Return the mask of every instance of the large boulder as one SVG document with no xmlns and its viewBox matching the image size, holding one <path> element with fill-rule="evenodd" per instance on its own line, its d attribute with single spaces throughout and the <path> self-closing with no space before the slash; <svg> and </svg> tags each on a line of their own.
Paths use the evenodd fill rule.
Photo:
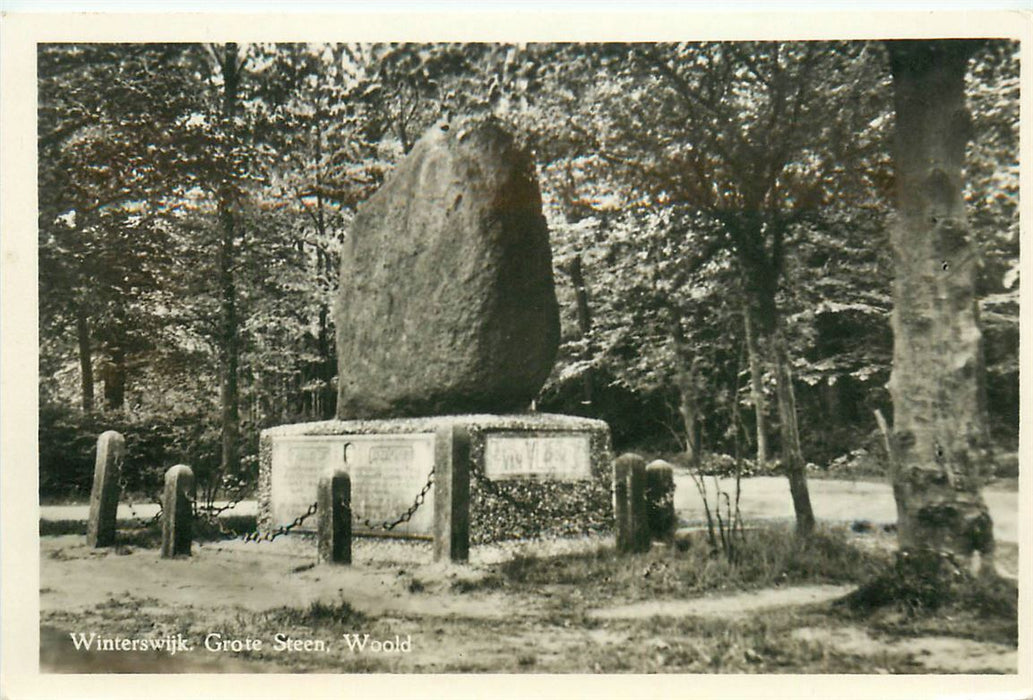
<svg viewBox="0 0 1033 700">
<path fill-rule="evenodd" d="M 339 293 L 335 313 L 339 370 L 338 417 L 342 419 L 524 410 L 537 394 L 554 364 L 559 338 L 559 322 L 548 236 L 532 161 L 527 153 L 515 146 L 513 138 L 494 122 L 482 121 L 464 126 L 439 124 L 424 135 L 375 195 L 360 207 L 342 252 Z"/>
</svg>

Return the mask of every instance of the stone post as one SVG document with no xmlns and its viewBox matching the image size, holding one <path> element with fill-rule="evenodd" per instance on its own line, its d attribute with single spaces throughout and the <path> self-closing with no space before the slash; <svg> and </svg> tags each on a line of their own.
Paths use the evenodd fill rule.
<svg viewBox="0 0 1033 700">
<path fill-rule="evenodd" d="M 165 475 L 163 498 L 162 539 L 161 558 L 169 558 L 179 556 L 190 556 L 192 539 L 192 508 L 195 495 L 195 483 L 193 471 L 187 465 L 177 465 L 170 468 Z"/>
<path fill-rule="evenodd" d="M 614 464 L 614 505 L 617 547 L 618 552 L 647 552 L 650 546 L 649 526 L 646 510 L 646 474 L 644 458 L 636 454 L 628 453 L 618 457 Z"/>
<path fill-rule="evenodd" d="M 351 546 L 351 482 L 350 475 L 341 469 L 330 474 L 326 474 L 320 478 L 317 489 L 317 530 L 318 534 L 317 561 L 321 563 L 342 564 L 351 564 L 352 559 Z"/>
<path fill-rule="evenodd" d="M 646 494 L 647 516 L 651 539 L 671 542 L 675 531 L 676 521 L 674 505 L 674 497 L 675 485 L 672 465 L 663 460 L 655 460 L 646 466 Z"/>
<path fill-rule="evenodd" d="M 103 547 L 113 545 L 115 541 L 117 510 L 120 493 L 119 482 L 125 455 L 125 442 L 122 435 L 114 431 L 107 431 L 98 436 L 94 478 L 91 494 L 89 516 L 87 531 L 87 542 L 90 547 Z"/>
<path fill-rule="evenodd" d="M 437 430 L 435 435 L 434 512 L 434 561 L 446 559 L 455 562 L 468 561 L 469 551 L 470 503 L 470 436 L 466 429 L 454 425 Z"/>
</svg>

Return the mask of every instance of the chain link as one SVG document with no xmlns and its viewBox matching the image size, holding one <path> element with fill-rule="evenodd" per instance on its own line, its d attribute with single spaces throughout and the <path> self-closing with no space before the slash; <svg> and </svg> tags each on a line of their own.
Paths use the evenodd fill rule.
<svg viewBox="0 0 1033 700">
<path fill-rule="evenodd" d="M 222 541 L 234 539 L 239 539 L 245 542 L 270 542 L 281 536 L 289 533 L 293 529 L 300 526 L 318 510 L 318 502 L 313 502 L 304 513 L 297 517 L 290 523 L 279 527 L 267 533 L 263 533 L 257 528 L 247 532 L 241 533 L 227 527 L 218 516 L 207 509 L 198 509 L 197 512 L 199 516 L 211 525 L 217 528 L 222 537 Z M 221 512 L 225 509 L 221 508 L 217 512 Z"/>
<path fill-rule="evenodd" d="M 381 529 L 386 531 L 390 531 L 402 524 L 409 522 L 418 509 L 422 506 L 428 493 L 433 485 L 435 470 L 432 466 L 425 484 L 417 495 L 412 505 L 397 518 L 392 521 L 386 520 L 379 523 L 374 523 L 368 518 L 363 520 L 363 524 L 370 529 Z"/>
<path fill-rule="evenodd" d="M 257 529 L 242 536 L 243 541 L 248 542 L 274 541 L 279 536 L 288 534 L 291 530 L 303 524 L 306 519 L 315 514 L 318 508 L 318 501 L 311 504 L 305 513 L 294 519 L 291 523 L 279 527 L 274 530 L 262 535 Z"/>
<path fill-rule="evenodd" d="M 139 516 L 135 508 L 134 502 L 129 498 L 128 483 L 124 470 L 124 460 L 119 470 L 119 490 L 120 498 L 124 497 L 130 511 L 131 519 L 135 520 L 145 528 L 149 527 L 161 518 L 163 509 L 160 499 L 155 499 L 158 505 L 158 509 L 154 516 L 146 520 Z"/>
<path fill-rule="evenodd" d="M 240 493 L 226 505 L 218 508 L 210 507 L 197 507 L 196 502 L 191 500 L 199 517 L 218 529 L 223 540 L 240 539 L 245 542 L 259 542 L 272 541 L 280 536 L 288 534 L 291 530 L 300 526 L 317 511 L 318 502 L 313 502 L 303 514 L 290 523 L 263 534 L 257 529 L 243 533 L 239 533 L 227 527 L 220 518 L 220 514 L 235 507 L 243 497 Z M 428 474 L 427 480 L 416 496 L 412 504 L 397 518 L 376 523 L 367 518 L 363 520 L 363 525 L 372 530 L 380 529 L 388 532 L 409 521 L 426 501 L 426 497 L 433 486 L 435 470 L 432 466 Z"/>
</svg>

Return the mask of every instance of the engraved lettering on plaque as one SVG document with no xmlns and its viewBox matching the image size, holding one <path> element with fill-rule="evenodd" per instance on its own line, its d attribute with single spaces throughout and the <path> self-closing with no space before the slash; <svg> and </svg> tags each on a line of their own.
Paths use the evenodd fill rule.
<svg viewBox="0 0 1033 700">
<path fill-rule="evenodd" d="M 515 435 L 503 434 L 487 434 L 485 446 L 485 473 L 491 479 L 505 479 L 524 478 L 546 480 L 582 480 L 591 478 L 590 459 L 590 444 L 588 435 Z"/>
<path fill-rule="evenodd" d="M 364 521 L 378 525 L 386 521 L 393 522 L 410 507 L 425 484 L 434 462 L 434 434 L 387 435 L 304 436 L 275 438 L 273 442 L 271 480 L 271 501 L 274 524 L 279 525 L 289 522 L 305 511 L 315 498 L 317 484 L 321 475 L 332 469 L 343 468 L 352 478 L 352 499 L 353 527 L 358 531 L 371 531 Z M 433 489 L 426 495 L 424 504 L 413 514 L 410 520 L 395 527 L 391 534 L 431 535 L 433 530 Z M 373 534 L 383 534 L 382 528 L 372 528 Z M 310 529 L 308 521 L 301 529 Z"/>
<path fill-rule="evenodd" d="M 272 478 L 272 513 L 275 526 L 285 524 L 307 511 L 316 496 L 316 485 L 320 477 L 330 467 L 331 448 L 330 444 L 292 442 L 274 446 Z"/>
</svg>

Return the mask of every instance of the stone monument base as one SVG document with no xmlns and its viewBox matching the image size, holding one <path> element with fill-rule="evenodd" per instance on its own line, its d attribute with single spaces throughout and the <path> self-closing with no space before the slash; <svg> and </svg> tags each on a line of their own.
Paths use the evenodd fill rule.
<svg viewBox="0 0 1033 700">
<path fill-rule="evenodd" d="M 259 525 L 265 532 L 290 522 L 316 501 L 318 480 L 325 474 L 341 468 L 350 474 L 354 534 L 439 539 L 458 522 L 474 543 L 554 531 L 579 532 L 609 525 L 612 460 L 609 429 L 604 421 L 554 414 L 531 413 L 504 415 L 452 415 L 402 419 L 334 420 L 281 426 L 262 431 L 260 446 L 259 497 Z M 306 521 L 298 530 L 315 528 Z"/>
</svg>

